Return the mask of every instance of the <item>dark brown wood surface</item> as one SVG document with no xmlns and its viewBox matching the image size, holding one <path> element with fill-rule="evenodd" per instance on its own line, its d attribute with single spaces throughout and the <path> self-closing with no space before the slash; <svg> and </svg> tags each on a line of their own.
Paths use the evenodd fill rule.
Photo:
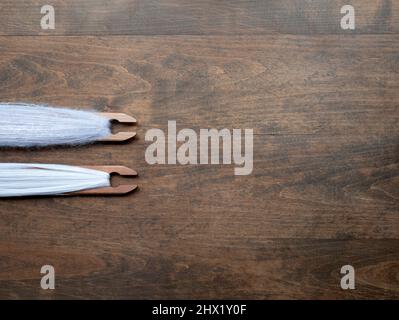
<svg viewBox="0 0 399 320">
<path fill-rule="evenodd" d="M 81 165 L 125 165 L 138 171 L 140 190 L 127 197 L 90 197 L 15 199 L 0 199 L 0 298 L 306 298 L 399 298 L 399 64 L 399 9 L 395 1 L 352 1 L 356 8 L 359 27 L 354 34 L 339 30 L 340 2 L 314 1 L 87 1 L 54 1 L 58 18 L 55 32 L 40 32 L 36 11 L 41 8 L 36 1 L 1 1 L 0 17 L 0 101 L 24 101 L 132 114 L 138 120 L 136 140 L 126 144 L 96 144 L 84 147 L 31 150 L 0 149 L 0 162 L 63 163 Z M 148 165 L 144 159 L 146 131 L 151 128 L 166 129 L 168 120 L 176 120 L 178 128 L 254 128 L 254 172 L 248 176 L 234 176 L 234 165 Z M 356 290 L 343 291 L 340 287 L 340 268 L 347 263 L 356 268 Z M 40 290 L 40 266 L 52 264 L 56 270 L 56 290 Z"/>
<path fill-rule="evenodd" d="M 354 6 L 357 16 L 357 29 L 349 33 L 371 34 L 397 33 L 399 29 L 399 2 L 395 0 L 282 0 L 139 0 L 55 0 L 44 2 L 33 0 L 1 0 L 0 5 L 0 35 L 35 35 L 39 34 L 66 35 L 127 35 L 223 35 L 280 33 L 301 34 L 341 34 L 340 21 L 342 16 L 340 12 L 341 7 L 349 4 Z M 56 30 L 43 31 L 40 26 L 40 8 L 46 4 L 52 4 L 56 10 Z"/>
</svg>

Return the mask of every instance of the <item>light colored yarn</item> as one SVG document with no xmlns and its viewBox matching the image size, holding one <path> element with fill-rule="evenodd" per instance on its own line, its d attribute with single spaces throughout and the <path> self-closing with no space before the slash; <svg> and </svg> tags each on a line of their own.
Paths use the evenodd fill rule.
<svg viewBox="0 0 399 320">
<path fill-rule="evenodd" d="M 45 105 L 0 103 L 0 147 L 39 147 L 55 145 L 77 145 L 89 143 L 105 137 L 111 134 L 111 127 L 110 120 L 93 112 L 74 110 L 70 109 L 49 107 Z"/>
<path fill-rule="evenodd" d="M 110 175 L 106 172 L 78 167 L 62 165 L 38 164 L 28 164 L 0 163 L 0 197 L 14 197 L 29 196 L 52 195 L 56 195 L 95 188 L 110 187 Z"/>
</svg>

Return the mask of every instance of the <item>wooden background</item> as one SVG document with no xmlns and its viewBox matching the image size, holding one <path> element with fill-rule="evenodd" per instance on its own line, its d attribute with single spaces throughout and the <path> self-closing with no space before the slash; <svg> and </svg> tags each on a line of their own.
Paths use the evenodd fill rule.
<svg viewBox="0 0 399 320">
<path fill-rule="evenodd" d="M 131 143 L 120 145 L 98 144 L 86 147 L 27 150 L 1 149 L 0 162 L 30 162 L 87 165 L 122 164 L 138 170 L 140 190 L 130 196 L 119 198 L 92 197 L 17 199 L 0 200 L 0 298 L 162 298 L 348 299 L 357 298 L 399 298 L 399 48 L 399 2 L 394 0 L 318 1 L 296 0 L 162 0 L 92 0 L 50 1 L 56 11 L 56 30 L 40 31 L 40 7 L 48 2 L 34 0 L 2 0 L 0 4 L 0 101 L 24 101 L 130 113 L 138 119 L 138 137 Z M 144 159 L 146 131 L 151 128 L 166 128 L 167 120 L 176 120 L 179 128 L 254 128 L 254 170 L 251 176 L 233 176 L 234 166 L 193 166 L 147 165 Z M 356 31 L 341 31 L 340 26 L 340 7 L 345 4 L 355 5 L 357 27 Z M 54 265 L 56 272 L 56 291 L 40 290 L 40 267 L 45 264 Z M 356 268 L 356 290 L 345 291 L 340 288 L 340 268 L 347 263 Z"/>
</svg>

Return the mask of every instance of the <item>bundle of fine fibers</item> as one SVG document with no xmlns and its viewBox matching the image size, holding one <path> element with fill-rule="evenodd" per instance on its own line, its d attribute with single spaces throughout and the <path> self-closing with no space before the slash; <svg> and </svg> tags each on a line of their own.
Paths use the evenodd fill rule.
<svg viewBox="0 0 399 320">
<path fill-rule="evenodd" d="M 57 108 L 41 105 L 14 103 L 0 103 L 0 147 L 40 147 L 56 145 L 78 145 L 90 143 L 102 138 L 106 137 L 111 134 L 111 125 L 110 120 L 94 112 L 84 111 L 62 108 Z"/>
<path fill-rule="evenodd" d="M 58 195 L 66 193 L 90 189 L 101 188 L 110 186 L 110 175 L 106 172 L 78 167 L 64 165 L 42 164 L 26 164 L 0 163 L 0 197 L 16 197 L 31 196 Z"/>
</svg>

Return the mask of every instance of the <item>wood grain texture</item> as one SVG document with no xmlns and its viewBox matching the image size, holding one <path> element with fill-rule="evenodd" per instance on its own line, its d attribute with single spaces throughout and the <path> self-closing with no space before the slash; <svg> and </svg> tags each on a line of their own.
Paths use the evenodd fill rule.
<svg viewBox="0 0 399 320">
<path fill-rule="evenodd" d="M 187 237 L 169 234 L 162 239 L 153 235 L 152 241 L 144 240 L 143 234 L 129 233 L 129 228 L 124 226 L 121 220 L 127 225 L 138 224 L 140 220 L 131 216 L 101 224 L 108 219 L 105 215 L 96 215 L 95 222 L 80 219 L 80 224 L 70 231 L 74 233 L 81 228 L 86 230 L 85 239 L 57 234 L 47 246 L 43 246 L 44 238 L 37 242 L 19 240 L 18 244 L 0 245 L 0 256 L 3 267 L 0 276 L 0 296 L 10 298 L 78 298 L 169 299 L 199 298 L 208 299 L 233 298 L 272 299 L 309 299 L 398 298 L 399 240 L 295 240 L 244 239 L 240 236 L 227 238 L 221 233 L 199 239 L 195 236 Z M 43 261 L 51 261 L 57 273 L 57 289 L 51 292 L 38 289 L 37 273 Z M 356 269 L 356 290 L 346 291 L 340 289 L 340 267 L 349 261 Z M 108 228 L 115 228 L 117 224 L 121 231 L 112 238 L 98 240 L 101 233 Z M 11 265 L 18 265 L 16 269 L 7 269 Z"/>
<path fill-rule="evenodd" d="M 34 0 L 2 0 L 0 4 L 0 34 L 5 35 L 170 35 L 222 35 L 283 33 L 298 34 L 342 34 L 340 23 L 342 15 L 339 11 L 343 5 L 352 4 L 356 10 L 356 30 L 348 33 L 371 34 L 399 33 L 399 3 L 394 0 L 340 0 L 336 1 L 324 0 L 311 1 L 305 0 L 202 0 L 198 1 L 186 0 L 107 0 L 54 0 L 50 3 L 56 9 L 56 30 L 42 30 L 40 26 L 40 7 L 45 4 Z"/>
<path fill-rule="evenodd" d="M 398 136 L 399 104 L 399 35 L 332 36 L 260 35 L 256 36 L 235 36 L 9 37 L 0 37 L 0 100 L 37 102 L 131 114 L 139 120 L 135 142 L 121 145 L 97 144 L 88 147 L 30 150 L 1 149 L 1 162 L 43 162 L 85 165 L 125 165 L 138 171 L 140 190 L 130 196 L 119 198 L 88 197 L 74 198 L 8 199 L 0 201 L 0 297 L 11 298 L 392 298 L 399 298 L 399 194 Z M 244 177 L 233 176 L 233 166 L 150 166 L 144 161 L 145 133 L 150 128 L 166 128 L 167 120 L 176 120 L 179 128 L 254 128 L 254 174 Z M 53 293 L 39 290 L 40 265 L 53 264 L 57 271 L 57 288 Z M 339 269 L 344 264 L 353 264 L 357 271 L 357 289 L 349 293 L 339 288 Z"/>
</svg>

